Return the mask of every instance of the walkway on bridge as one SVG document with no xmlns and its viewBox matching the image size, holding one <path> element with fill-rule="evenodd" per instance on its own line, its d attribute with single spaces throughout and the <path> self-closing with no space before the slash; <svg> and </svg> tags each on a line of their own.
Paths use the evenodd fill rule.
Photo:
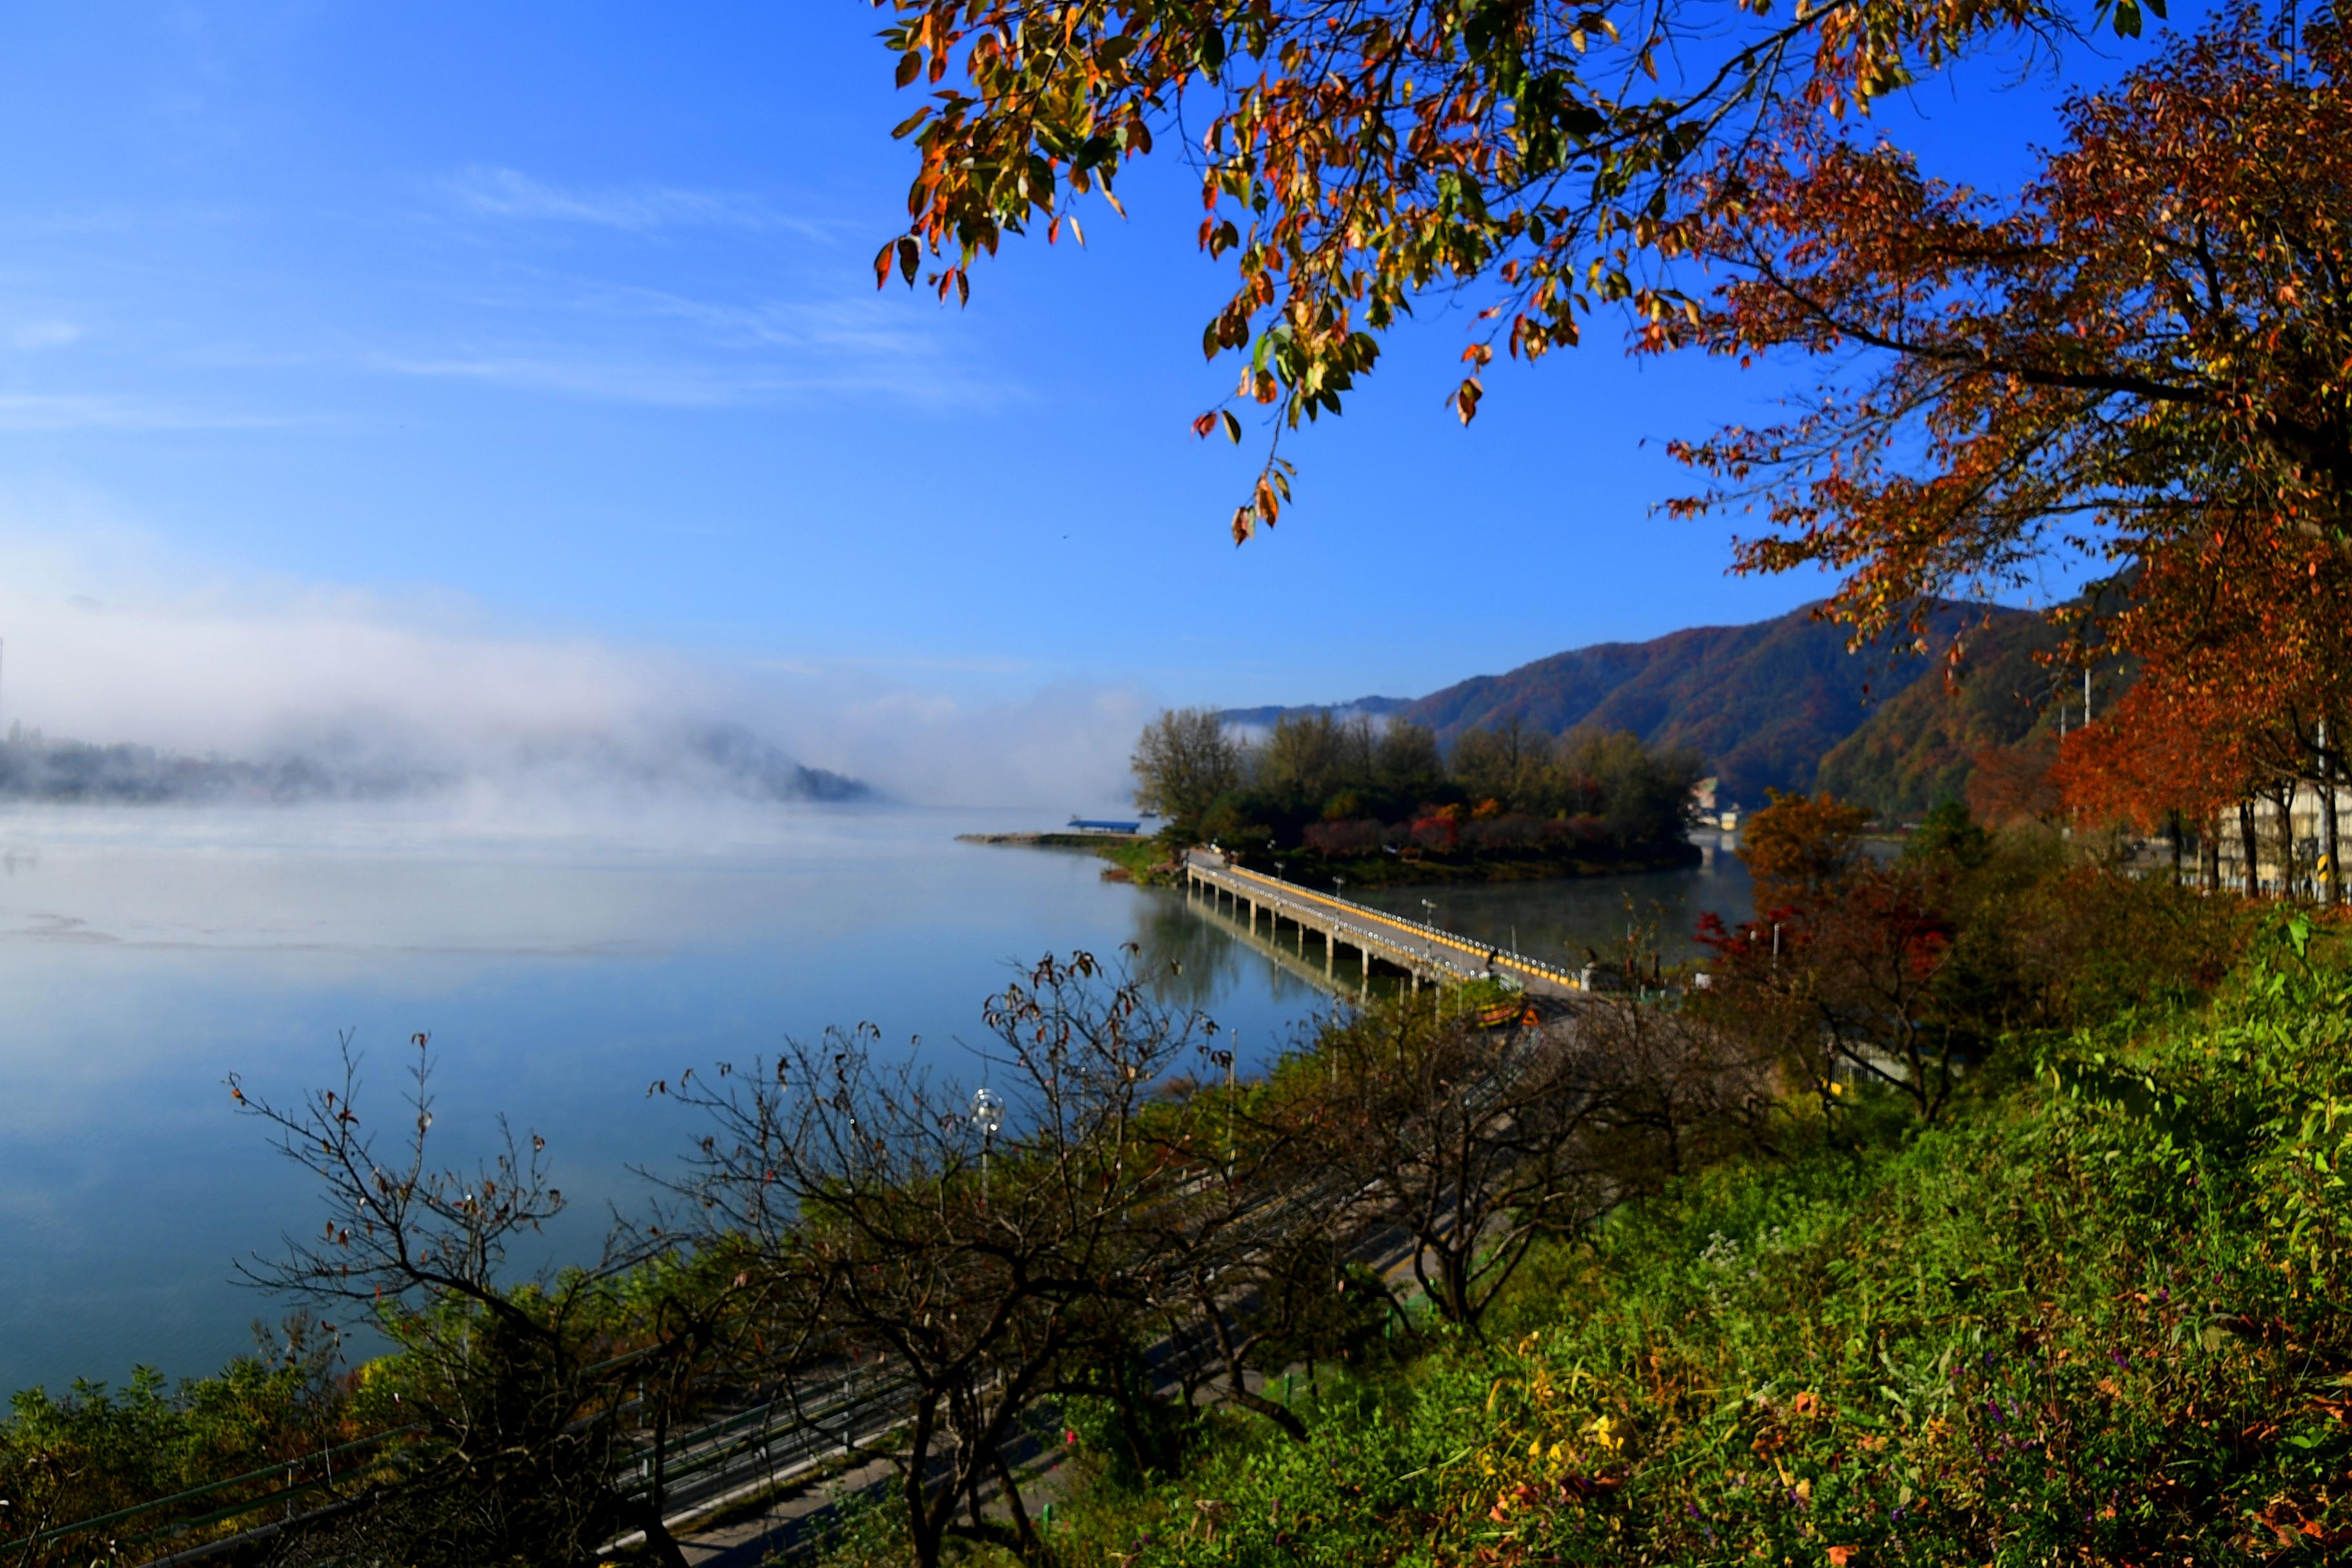
<svg viewBox="0 0 2352 1568">
<path fill-rule="evenodd" d="M 1212 847 L 1188 850 L 1184 860 L 1188 893 L 1205 891 L 1213 898 L 1228 898 L 1245 911 L 1253 931 L 1262 910 L 1276 929 L 1284 920 L 1324 938 L 1327 973 L 1335 966 L 1334 951 L 1341 944 L 1358 949 L 1368 965 L 1376 959 L 1409 974 L 1415 983 L 1456 984 L 1492 976 L 1515 980 L 1532 994 L 1560 995 L 1580 992 L 1584 985 L 1578 973 L 1465 938 L 1443 930 L 1238 867 L 1227 855 Z"/>
</svg>

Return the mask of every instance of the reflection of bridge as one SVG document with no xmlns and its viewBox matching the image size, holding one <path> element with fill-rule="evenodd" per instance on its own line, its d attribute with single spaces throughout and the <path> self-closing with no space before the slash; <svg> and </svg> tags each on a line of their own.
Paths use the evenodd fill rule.
<svg viewBox="0 0 2352 1568">
<path fill-rule="evenodd" d="M 1369 992 L 1370 974 L 1357 964 L 1342 967 L 1307 942 L 1306 929 L 1299 925 L 1286 937 L 1252 913 L 1246 924 L 1244 918 L 1247 906 L 1243 900 L 1205 902 L 1196 899 L 1189 901 L 1192 915 L 1219 933 L 1220 941 L 1265 959 L 1280 972 L 1315 990 L 1339 995 L 1355 992 Z"/>
<path fill-rule="evenodd" d="M 1267 916 L 1270 937 L 1286 919 L 1295 925 L 1302 961 L 1309 931 L 1322 938 L 1326 985 L 1336 985 L 1337 949 L 1344 945 L 1359 950 L 1362 985 L 1368 989 L 1372 963 L 1384 963 L 1408 974 L 1412 983 L 1454 984 L 1492 975 L 1516 981 L 1532 994 L 1563 994 L 1582 989 L 1580 976 L 1572 972 L 1471 941 L 1439 929 L 1239 868 L 1216 850 L 1196 848 L 1187 852 L 1185 866 L 1188 897 L 1205 892 L 1213 902 L 1229 899 L 1237 913 L 1245 910 L 1248 927 L 1255 933 L 1261 910 Z"/>
</svg>

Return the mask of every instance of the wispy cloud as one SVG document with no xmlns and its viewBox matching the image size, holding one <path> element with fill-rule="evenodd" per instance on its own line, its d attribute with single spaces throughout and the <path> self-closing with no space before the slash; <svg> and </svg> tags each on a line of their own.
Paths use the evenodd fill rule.
<svg viewBox="0 0 2352 1568">
<path fill-rule="evenodd" d="M 1023 395 L 1000 376 L 983 375 L 934 333 L 883 305 L 850 298 L 720 303 L 656 289 L 575 285 L 515 306 L 517 314 L 553 314 L 570 324 L 556 330 L 450 349 L 380 354 L 372 367 L 399 375 L 470 382 L 522 391 L 657 407 L 704 408 L 770 404 L 810 396 L 856 394 L 932 406 L 965 407 Z"/>
<path fill-rule="evenodd" d="M 84 336 L 83 329 L 74 322 L 59 320 L 29 321 L 19 326 L 13 334 L 13 341 L 17 349 L 29 351 L 68 346 Z"/>
<path fill-rule="evenodd" d="M 565 186 L 535 179 L 511 168 L 478 166 L 466 170 L 448 182 L 449 190 L 465 209 L 482 216 L 513 220 L 580 224 L 642 233 L 683 226 L 787 231 L 815 238 L 830 237 L 832 226 L 776 209 L 772 205 L 746 193 L 653 184 Z"/>
<path fill-rule="evenodd" d="M 104 395 L 73 394 L 0 393 L 0 431 L 39 432 L 90 430 L 155 431 L 279 427 L 302 421 L 279 416 Z"/>
<path fill-rule="evenodd" d="M 856 393 L 936 405 L 967 405 L 1001 397 L 1004 391 L 958 373 L 899 363 L 858 364 L 837 361 L 804 363 L 648 359 L 619 354 L 604 357 L 561 351 L 381 356 L 373 362 L 376 369 L 398 375 L 471 383 L 510 390 L 648 407 L 701 409 L 761 405 L 821 395 Z M 0 428 L 6 425 L 5 405 L 0 405 Z"/>
<path fill-rule="evenodd" d="M 604 359 L 562 353 L 461 353 L 379 357 L 374 368 L 403 376 L 470 382 L 519 391 L 550 393 L 592 400 L 665 407 L 709 408 L 758 401 L 793 389 L 777 378 L 733 374 L 724 368 L 687 363 L 657 363 L 618 357 Z"/>
<path fill-rule="evenodd" d="M 607 289 L 582 301 L 583 308 L 674 321 L 698 328 L 713 342 L 747 348 L 826 352 L 868 357 L 929 358 L 938 353 L 936 339 L 916 324 L 923 318 L 904 309 L 902 300 L 837 297 L 823 300 L 719 302 L 651 289 Z"/>
</svg>

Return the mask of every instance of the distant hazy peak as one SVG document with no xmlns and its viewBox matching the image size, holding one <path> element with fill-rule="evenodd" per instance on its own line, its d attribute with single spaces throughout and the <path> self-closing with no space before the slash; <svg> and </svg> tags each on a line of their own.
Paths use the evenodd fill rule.
<svg viewBox="0 0 2352 1568">
<path fill-rule="evenodd" d="M 1220 717 L 1229 725 L 1248 728 L 1269 728 L 1283 717 L 1325 714 L 1344 718 L 1360 714 L 1371 717 L 1385 717 L 1409 706 L 1416 700 L 1379 696 L 1370 696 L 1344 702 L 1287 706 L 1276 705 L 1221 710 Z"/>
<path fill-rule="evenodd" d="M 872 797 L 866 784 L 825 770 L 804 766 L 740 725 L 712 722 L 666 727 L 625 737 L 599 732 L 520 741 L 499 752 L 457 754 L 382 742 L 370 745 L 341 732 L 281 747 L 265 759 L 194 757 L 132 743 L 93 744 L 13 727 L 0 747 L 0 798 L 111 804 L 299 804 L 316 801 L 376 801 L 429 796 L 470 782 L 504 782 L 562 795 L 584 789 L 778 802 L 842 802 Z"/>
</svg>

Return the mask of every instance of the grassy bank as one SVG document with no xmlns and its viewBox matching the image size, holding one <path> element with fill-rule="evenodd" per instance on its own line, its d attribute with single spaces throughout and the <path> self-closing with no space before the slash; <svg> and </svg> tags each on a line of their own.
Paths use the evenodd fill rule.
<svg viewBox="0 0 2352 1568">
<path fill-rule="evenodd" d="M 1176 881 L 1177 851 L 1155 837 L 1066 832 L 1014 832 L 997 834 L 970 834 L 959 836 L 961 841 L 983 845 L 1084 851 L 1111 863 L 1105 875 L 1109 879 L 1132 881 L 1143 885 L 1171 885 Z"/>
<path fill-rule="evenodd" d="M 1137 1486 L 1105 1480 L 1062 1517 L 1056 1543 L 1066 1562 L 1127 1565 L 1619 1563 L 1884 1563 L 2326 1562 L 2351 1546 L 2352 1215 L 2338 1169 L 2352 1121 L 2352 971 L 2342 944 L 2282 923 L 2240 964 L 2210 1007 L 2021 1047 L 2005 1075 L 1980 1078 L 1941 1125 L 1923 1129 L 1875 1102 L 1789 1124 L 1777 1155 L 1709 1172 L 1604 1226 L 1588 1245 L 1555 1249 L 1520 1283 L 1487 1344 L 1451 1339 L 1399 1373 L 1334 1379 L 1299 1403 L 1307 1438 L 1297 1443 L 1239 1417 L 1211 1416 L 1179 1471 Z"/>
</svg>

